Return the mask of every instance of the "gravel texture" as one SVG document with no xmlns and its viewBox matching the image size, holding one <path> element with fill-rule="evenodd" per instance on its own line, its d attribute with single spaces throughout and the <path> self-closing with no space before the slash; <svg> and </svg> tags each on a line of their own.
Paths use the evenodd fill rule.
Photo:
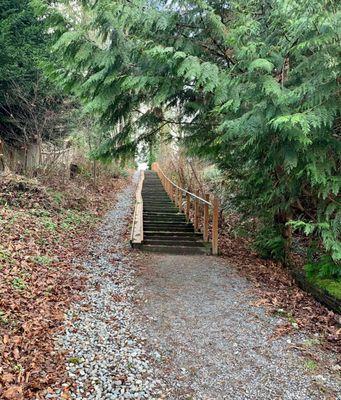
<svg viewBox="0 0 341 400">
<path fill-rule="evenodd" d="M 251 285 L 219 258 L 203 256 L 144 255 L 131 251 L 124 235 L 129 224 L 128 220 L 133 208 L 133 197 L 137 176 L 133 183 L 119 194 L 115 208 L 108 213 L 98 231 L 98 240 L 90 244 L 87 258 L 81 271 L 76 272 L 77 276 L 84 275 L 87 279 L 87 286 L 80 300 L 73 304 L 67 315 L 66 330 L 58 339 L 58 348 L 68 353 L 67 369 L 72 386 L 71 395 L 73 399 L 100 400 L 122 399 L 217 400 L 227 399 L 236 400 L 341 399 L 337 394 L 338 384 L 333 371 L 326 369 L 324 355 L 318 354 L 311 339 L 300 335 L 271 339 L 282 319 L 267 315 L 264 310 L 251 304 L 255 299 L 252 294 Z M 314 360 L 302 356 L 295 348 L 302 344 L 314 352 Z M 46 399 L 63 399 L 61 389 L 47 395 Z M 332 368 L 335 360 L 328 360 Z"/>
<path fill-rule="evenodd" d="M 249 399 L 270 400 L 281 399 L 286 400 L 341 399 L 340 382 L 333 370 L 337 368 L 335 357 L 316 348 L 316 338 L 309 338 L 301 334 L 273 339 L 277 327 L 284 322 L 281 318 L 269 316 L 263 308 L 252 305 L 255 301 L 251 290 L 251 283 L 241 277 L 221 259 L 206 256 L 152 255 L 149 260 L 149 268 L 140 278 L 140 289 L 145 300 L 142 312 L 148 344 L 153 349 L 157 348 L 164 362 L 162 377 L 172 390 L 167 398 L 172 399 L 218 400 L 223 399 L 244 400 Z M 304 357 L 297 348 L 307 349 Z"/>
<path fill-rule="evenodd" d="M 74 382 L 72 393 L 72 399 L 163 399 L 163 384 L 154 377 L 155 372 L 148 359 L 145 348 L 142 330 L 134 321 L 134 269 L 127 250 L 128 244 L 124 234 L 128 226 L 127 218 L 132 213 L 133 197 L 136 181 L 136 175 L 133 183 L 118 196 L 115 208 L 109 212 L 98 231 L 99 240 L 91 244 L 89 251 L 89 259 L 85 262 L 82 274 L 87 278 L 87 287 L 84 295 L 80 301 L 73 305 L 67 316 L 66 331 L 59 339 L 59 348 L 68 351 L 68 363 L 67 368 L 70 380 Z M 60 398 L 62 392 L 46 395 L 47 399 Z"/>
</svg>

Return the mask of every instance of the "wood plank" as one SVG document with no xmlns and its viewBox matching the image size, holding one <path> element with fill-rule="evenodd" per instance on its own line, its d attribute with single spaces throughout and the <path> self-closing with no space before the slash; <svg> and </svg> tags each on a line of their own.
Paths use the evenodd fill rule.
<svg viewBox="0 0 341 400">
<path fill-rule="evenodd" d="M 190 211 L 191 203 L 190 194 L 188 193 L 186 193 L 186 216 L 188 223 L 190 220 Z"/>
<path fill-rule="evenodd" d="M 137 245 L 142 243 L 144 238 L 143 231 L 143 207 L 142 190 L 144 179 L 144 171 L 141 171 L 140 175 L 140 179 L 137 187 L 136 196 L 136 200 L 134 213 L 132 226 L 131 239 L 130 241 L 132 245 Z"/>
<path fill-rule="evenodd" d="M 203 223 L 204 227 L 203 238 L 205 242 L 207 242 L 209 238 L 209 206 L 206 204 L 204 204 L 204 221 Z M 205 200 L 209 202 L 210 196 L 209 194 L 205 194 Z"/>
<path fill-rule="evenodd" d="M 215 197 L 213 201 L 213 216 L 212 235 L 212 254 L 214 255 L 218 255 L 218 239 L 219 219 L 219 200 Z"/>
<path fill-rule="evenodd" d="M 194 204 L 194 227 L 195 231 L 198 231 L 199 225 L 199 200 L 196 198 L 195 197 Z M 196 192 L 196 196 L 198 196 L 199 192 L 197 190 Z"/>
</svg>

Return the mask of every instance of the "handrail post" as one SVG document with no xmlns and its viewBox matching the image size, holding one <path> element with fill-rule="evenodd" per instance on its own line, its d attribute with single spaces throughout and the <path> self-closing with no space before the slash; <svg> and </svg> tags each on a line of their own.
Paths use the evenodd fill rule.
<svg viewBox="0 0 341 400">
<path fill-rule="evenodd" d="M 199 222 L 199 203 L 197 198 L 196 198 L 194 202 L 194 228 L 196 232 L 198 230 Z M 197 189 L 196 194 L 197 197 L 199 194 L 199 192 Z"/>
<path fill-rule="evenodd" d="M 189 193 L 186 193 L 186 218 L 189 223 L 190 219 L 190 208 L 191 204 L 190 195 Z"/>
<path fill-rule="evenodd" d="M 170 191 L 169 196 L 171 200 L 172 201 L 173 201 L 174 195 L 174 190 L 173 185 L 170 185 Z"/>
<path fill-rule="evenodd" d="M 180 212 L 182 212 L 182 192 L 183 191 L 179 190 L 178 195 L 178 207 Z"/>
<path fill-rule="evenodd" d="M 205 203 L 204 206 L 204 227 L 203 238 L 205 242 L 207 242 L 209 237 L 209 208 L 208 204 Z M 209 194 L 205 194 L 205 199 L 208 203 L 209 202 L 210 196 Z"/>
<path fill-rule="evenodd" d="M 213 215 L 212 234 L 212 254 L 214 255 L 218 255 L 218 239 L 219 219 L 219 200 L 215 197 L 214 196 L 213 203 Z"/>
</svg>

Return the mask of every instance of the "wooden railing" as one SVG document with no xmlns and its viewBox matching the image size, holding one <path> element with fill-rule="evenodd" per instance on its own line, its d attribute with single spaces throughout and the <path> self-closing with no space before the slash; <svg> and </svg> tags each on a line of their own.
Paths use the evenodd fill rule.
<svg viewBox="0 0 341 400">
<path fill-rule="evenodd" d="M 144 179 L 144 171 L 140 171 L 140 177 L 136 193 L 136 199 L 131 235 L 131 240 L 130 238 L 131 245 L 141 245 L 143 241 L 144 237 L 143 228 L 143 205 L 142 190 Z"/>
<path fill-rule="evenodd" d="M 188 191 L 180 187 L 167 177 L 160 167 L 158 163 L 152 163 L 152 170 L 157 172 L 162 184 L 168 195 L 181 212 L 184 212 L 188 221 L 192 220 L 196 232 L 198 232 L 201 224 L 202 228 L 203 238 L 205 242 L 211 241 L 213 255 L 217 255 L 219 251 L 218 246 L 219 205 L 218 198 L 214 197 L 211 203 L 209 194 L 204 195 L 205 198 L 200 197 L 198 192 L 195 194 Z M 212 217 L 212 223 L 211 236 L 210 234 L 210 217 Z"/>
</svg>

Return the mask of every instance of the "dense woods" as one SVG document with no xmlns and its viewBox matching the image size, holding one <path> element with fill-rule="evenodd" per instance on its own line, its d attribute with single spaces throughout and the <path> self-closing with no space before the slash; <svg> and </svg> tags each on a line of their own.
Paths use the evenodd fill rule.
<svg viewBox="0 0 341 400">
<path fill-rule="evenodd" d="M 264 256 L 290 259 L 293 231 L 309 236 L 308 247 L 311 271 L 317 271 L 320 277 L 340 277 L 340 126 L 340 31 L 340 10 L 336 1 L 232 1 L 156 2 L 134 1 L 128 3 L 100 0 L 95 2 L 76 2 L 72 11 L 66 5 L 62 6 L 64 19 L 55 24 L 57 8 L 40 5 L 43 15 L 50 14 L 53 30 L 60 33 L 53 50 L 60 63 L 51 73 L 56 82 L 82 100 L 85 112 L 95 116 L 102 129 L 112 132 L 108 140 L 102 142 L 95 155 L 102 160 L 134 153 L 141 142 L 151 144 L 161 140 L 176 140 L 189 156 L 199 157 L 215 164 L 230 182 L 234 203 L 245 217 L 258 217 L 259 223 L 258 248 Z"/>
<path fill-rule="evenodd" d="M 41 69 L 42 65 L 49 57 L 50 52 L 51 38 L 48 32 L 48 28 L 43 19 L 37 17 L 29 1 L 4 0 L 0 1 L 0 27 L 1 31 L 0 44 L 1 49 L 0 60 L 0 122 L 1 138 L 11 145 L 22 148 L 33 142 L 39 143 L 43 140 L 55 140 L 66 135 L 66 112 L 69 108 L 64 102 L 63 96 L 57 92 L 55 86 L 44 77 Z"/>
</svg>

